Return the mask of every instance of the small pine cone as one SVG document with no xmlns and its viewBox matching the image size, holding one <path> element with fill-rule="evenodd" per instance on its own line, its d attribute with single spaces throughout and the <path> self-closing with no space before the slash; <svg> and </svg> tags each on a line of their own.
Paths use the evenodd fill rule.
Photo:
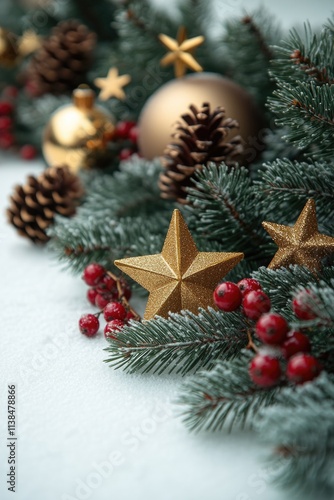
<svg viewBox="0 0 334 500">
<path fill-rule="evenodd" d="M 60 23 L 52 29 L 51 35 L 43 41 L 42 46 L 34 55 L 26 72 L 26 76 L 29 88 L 34 95 L 39 96 L 48 93 L 56 95 L 70 92 L 81 84 L 85 82 L 86 74 L 90 67 L 92 62 L 92 54 L 96 41 L 96 37 L 95 33 L 91 32 L 86 26 L 75 20 L 67 20 Z"/>
<path fill-rule="evenodd" d="M 165 170 L 160 176 L 159 185 L 162 199 L 175 199 L 182 204 L 186 204 L 186 188 L 191 185 L 191 180 L 195 171 L 200 170 L 207 164 L 212 162 L 217 164 L 224 162 L 229 166 L 235 166 L 237 159 L 243 150 L 243 142 L 240 136 L 236 136 L 227 142 L 227 137 L 231 131 L 239 127 L 238 122 L 233 119 L 225 117 L 225 111 L 224 107 L 217 107 L 211 114 L 210 104 L 205 103 L 198 109 L 192 104 L 189 112 L 181 116 L 184 123 L 178 122 L 176 131 L 172 136 L 176 141 L 168 145 L 162 158 L 162 164 Z"/>
<path fill-rule="evenodd" d="M 40 174 L 37 178 L 33 176 L 29 176 L 25 185 L 19 185 L 15 187 L 13 195 L 10 198 L 10 205 L 7 211 L 7 216 L 8 220 L 17 230 L 20 235 L 29 238 L 35 243 L 46 243 L 49 239 L 46 233 L 46 229 L 52 224 L 56 214 L 68 217 L 74 215 L 78 201 L 83 195 L 83 188 L 79 177 L 69 171 L 68 166 L 61 166 L 59 167 L 51 167 Z"/>
</svg>

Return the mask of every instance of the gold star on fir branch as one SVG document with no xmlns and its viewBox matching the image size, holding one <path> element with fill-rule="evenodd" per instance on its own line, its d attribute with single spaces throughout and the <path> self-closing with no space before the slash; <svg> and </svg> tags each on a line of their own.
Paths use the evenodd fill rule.
<svg viewBox="0 0 334 500">
<path fill-rule="evenodd" d="M 268 268 L 275 269 L 281 267 L 287 267 L 291 264 L 295 264 L 306 267 L 313 272 L 318 272 L 321 268 L 321 259 L 334 251 L 334 238 L 318 232 L 318 223 L 317 223 L 315 202 L 313 199 L 309 199 L 303 209 L 293 227 L 281 225 L 269 222 L 262 222 L 264 229 L 268 232 L 279 248 L 269 265 Z"/>
<path fill-rule="evenodd" d="M 174 210 L 171 222 L 161 254 L 151 255 L 124 259 L 115 261 L 115 265 L 127 274 L 150 292 L 144 318 L 149 319 L 157 315 L 167 317 L 169 312 L 179 312 L 184 309 L 197 313 L 199 307 L 205 308 L 209 306 L 214 307 L 213 298 L 213 292 L 216 285 L 243 257 L 242 253 L 199 252 L 196 247 L 188 228 L 179 210 Z"/>
<path fill-rule="evenodd" d="M 177 38 L 176 40 L 164 34 L 159 34 L 159 39 L 162 43 L 169 51 L 161 60 L 160 62 L 163 67 L 174 63 L 175 78 L 183 77 L 187 68 L 197 72 L 203 71 L 202 67 L 193 56 L 191 52 L 205 41 L 205 36 L 199 36 L 189 39 L 186 38 L 186 31 L 185 27 L 181 26 L 178 31 Z"/>
<path fill-rule="evenodd" d="M 101 89 L 101 91 L 99 95 L 99 99 L 103 100 L 107 100 L 112 97 L 115 97 L 120 100 L 124 100 L 126 96 L 123 87 L 129 84 L 131 80 L 130 75 L 125 74 L 120 76 L 117 67 L 113 67 L 109 69 L 107 77 L 103 78 L 97 78 L 93 81 L 97 87 Z"/>
</svg>

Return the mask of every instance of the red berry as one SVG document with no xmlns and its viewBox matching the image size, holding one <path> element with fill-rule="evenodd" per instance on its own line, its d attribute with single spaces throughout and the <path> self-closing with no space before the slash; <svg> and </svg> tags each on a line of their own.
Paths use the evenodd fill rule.
<svg viewBox="0 0 334 500">
<path fill-rule="evenodd" d="M 237 285 L 231 282 L 223 282 L 217 286 L 214 292 L 213 297 L 214 301 L 218 308 L 226 312 L 230 312 L 235 310 L 241 305 L 242 297 L 240 290 Z"/>
<path fill-rule="evenodd" d="M 23 159 L 27 160 L 31 160 L 35 158 L 37 154 L 37 151 L 35 147 L 31 145 L 27 144 L 27 145 L 22 146 L 20 150 L 20 155 Z"/>
<path fill-rule="evenodd" d="M 94 336 L 98 332 L 99 326 L 99 321 L 97 317 L 95 315 L 91 314 L 85 314 L 80 318 L 79 323 L 79 328 L 82 334 L 86 335 L 86 336 L 90 337 Z"/>
<path fill-rule="evenodd" d="M 111 300 L 110 295 L 97 293 L 95 300 L 95 305 L 101 310 L 105 308 L 106 306 L 110 301 Z"/>
<path fill-rule="evenodd" d="M 127 313 L 126 320 L 129 321 L 136 318 L 136 317 L 133 313 L 132 311 L 128 311 Z"/>
<path fill-rule="evenodd" d="M 243 311 L 246 317 L 250 319 L 255 320 L 259 319 L 262 314 L 266 313 L 270 310 L 271 304 L 269 297 L 261 290 L 253 290 L 244 296 L 242 304 Z"/>
<path fill-rule="evenodd" d="M 115 319 L 107 323 L 104 329 L 104 334 L 106 338 L 111 338 L 116 339 L 117 337 L 117 332 L 120 332 L 123 328 L 125 324 L 123 320 Z"/>
<path fill-rule="evenodd" d="M 129 140 L 135 144 L 137 144 L 138 140 L 139 132 L 139 128 L 135 126 L 131 128 L 128 134 L 128 136 Z"/>
<path fill-rule="evenodd" d="M 96 286 L 101 281 L 104 276 L 106 271 L 105 270 L 101 265 L 94 263 L 92 263 L 87 266 L 84 270 L 82 278 L 88 286 Z"/>
<path fill-rule="evenodd" d="M 279 382 L 281 375 L 281 369 L 280 364 L 278 359 L 269 355 L 257 354 L 253 359 L 250 364 L 249 369 L 249 373 L 252 380 L 255 384 L 261 387 L 270 387 L 277 384 Z"/>
<path fill-rule="evenodd" d="M 13 122 L 12 118 L 9 116 L 0 116 L 0 130 L 1 132 L 10 130 L 12 128 Z"/>
<path fill-rule="evenodd" d="M 256 333 L 259 338 L 263 342 L 267 344 L 279 344 L 283 343 L 286 338 L 289 328 L 289 326 L 285 318 L 278 314 L 274 313 L 268 313 L 261 316 L 256 325 Z"/>
<path fill-rule="evenodd" d="M 292 357 L 288 362 L 286 372 L 287 377 L 289 381 L 295 384 L 301 384 L 308 381 L 312 380 L 320 374 L 321 370 L 321 366 L 317 359 L 313 356 L 309 354 L 299 353 Z"/>
<path fill-rule="evenodd" d="M 119 155 L 119 159 L 120 161 L 124 161 L 130 158 L 134 153 L 134 151 L 128 148 L 124 148 L 120 151 Z"/>
<path fill-rule="evenodd" d="M 306 289 L 299 291 L 293 300 L 292 305 L 293 310 L 296 317 L 302 320 L 308 320 L 315 319 L 317 316 L 312 310 L 309 303 L 317 298 L 312 294 L 310 290 Z"/>
<path fill-rule="evenodd" d="M 248 293 L 251 291 L 256 290 L 261 290 L 261 286 L 259 282 L 256 280 L 252 278 L 245 278 L 238 282 L 237 285 L 239 288 L 243 297 Z"/>
<path fill-rule="evenodd" d="M 105 320 L 108 322 L 115 319 L 122 320 L 126 319 L 127 313 L 127 312 L 125 308 L 121 303 L 117 302 L 109 302 L 105 307 L 103 312 Z"/>
<path fill-rule="evenodd" d="M 9 115 L 13 113 L 14 108 L 12 104 L 10 102 L 6 101 L 0 101 L 0 115 Z"/>
<path fill-rule="evenodd" d="M 136 127 L 136 122 L 132 121 L 121 121 L 116 124 L 115 131 L 116 137 L 120 139 L 127 139 L 129 138 L 129 134 L 132 128 Z"/>
<path fill-rule="evenodd" d="M 298 353 L 305 352 L 309 352 L 311 349 L 311 345 L 308 337 L 304 334 L 298 331 L 289 332 L 285 341 L 282 345 L 282 351 L 285 358 L 288 359 Z"/>
<path fill-rule="evenodd" d="M 93 305 L 95 305 L 95 300 L 97 295 L 97 291 L 93 288 L 91 288 L 87 290 L 87 294 L 86 295 L 89 302 Z"/>
<path fill-rule="evenodd" d="M 120 281 L 121 286 L 123 295 L 127 301 L 129 301 L 131 297 L 132 293 L 131 288 L 127 281 L 121 278 Z"/>
<path fill-rule="evenodd" d="M 15 141 L 15 140 L 14 136 L 10 133 L 8 132 L 6 132 L 0 135 L 0 148 L 5 150 L 10 148 L 14 145 Z"/>
</svg>

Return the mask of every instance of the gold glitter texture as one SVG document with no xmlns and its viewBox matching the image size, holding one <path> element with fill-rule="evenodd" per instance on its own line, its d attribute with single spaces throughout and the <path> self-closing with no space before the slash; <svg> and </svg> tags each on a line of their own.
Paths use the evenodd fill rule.
<svg viewBox="0 0 334 500">
<path fill-rule="evenodd" d="M 213 292 L 216 285 L 243 257 L 243 253 L 198 252 L 189 230 L 179 210 L 174 210 L 171 222 L 161 254 L 152 255 L 130 258 L 115 261 L 115 265 L 127 274 L 150 292 L 144 318 L 149 320 L 156 315 L 167 317 L 169 312 L 179 312 L 186 309 L 196 313 L 199 307 L 205 308 L 209 306 L 214 307 L 213 298 Z"/>
<path fill-rule="evenodd" d="M 281 225 L 269 222 L 262 222 L 264 229 L 268 232 L 279 248 L 269 265 L 268 268 L 275 269 L 295 264 L 306 267 L 313 272 L 318 272 L 321 268 L 321 259 L 334 251 L 334 238 L 318 232 L 318 223 L 317 223 L 315 202 L 313 199 L 309 199 L 306 204 L 293 227 Z"/>
<path fill-rule="evenodd" d="M 186 68 L 192 69 L 193 71 L 200 72 L 204 70 L 191 53 L 204 42 L 205 38 L 204 36 L 198 36 L 187 40 L 186 28 L 180 25 L 177 35 L 177 39 L 174 39 L 164 34 L 160 34 L 158 38 L 161 42 L 169 51 L 161 60 L 160 62 L 162 66 L 166 66 L 172 64 L 174 65 L 175 78 L 179 78 L 185 75 Z"/>
</svg>

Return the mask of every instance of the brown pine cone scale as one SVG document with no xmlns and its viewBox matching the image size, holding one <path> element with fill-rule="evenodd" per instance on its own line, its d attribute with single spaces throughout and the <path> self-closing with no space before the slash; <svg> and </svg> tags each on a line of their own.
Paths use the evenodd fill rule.
<svg viewBox="0 0 334 500">
<path fill-rule="evenodd" d="M 228 136 L 239 127 L 237 120 L 226 117 L 224 107 L 218 107 L 211 112 L 209 103 L 204 103 L 199 109 L 193 105 L 189 106 L 190 111 L 180 117 L 182 121 L 177 124 L 176 132 L 171 137 L 175 140 L 168 145 L 162 158 L 163 171 L 160 176 L 159 185 L 162 197 L 168 199 L 174 199 L 183 204 L 187 203 L 186 199 L 187 193 L 186 188 L 190 186 L 194 173 L 212 161 L 217 164 L 224 162 L 229 166 L 235 166 L 243 150 L 243 141 L 239 135 L 229 138 Z"/>
<path fill-rule="evenodd" d="M 37 177 L 29 176 L 25 185 L 20 185 L 16 186 L 10 200 L 10 205 L 7 211 L 7 216 L 8 220 L 17 230 L 20 235 L 28 238 L 35 243 L 46 243 L 49 238 L 45 230 L 52 224 L 56 214 L 68 217 L 74 215 L 79 200 L 83 195 L 83 188 L 79 177 L 74 174 L 65 166 L 51 167 L 46 170 Z"/>
<path fill-rule="evenodd" d="M 87 28 L 86 26 L 75 20 L 68 20 L 60 23 L 53 29 L 50 36 L 44 40 L 41 48 L 36 52 L 31 61 L 27 71 L 27 79 L 31 90 L 36 96 L 48 93 L 56 95 L 70 92 L 81 84 L 85 83 L 87 70 L 88 71 L 92 63 L 92 55 L 96 40 L 96 35 Z"/>
</svg>

